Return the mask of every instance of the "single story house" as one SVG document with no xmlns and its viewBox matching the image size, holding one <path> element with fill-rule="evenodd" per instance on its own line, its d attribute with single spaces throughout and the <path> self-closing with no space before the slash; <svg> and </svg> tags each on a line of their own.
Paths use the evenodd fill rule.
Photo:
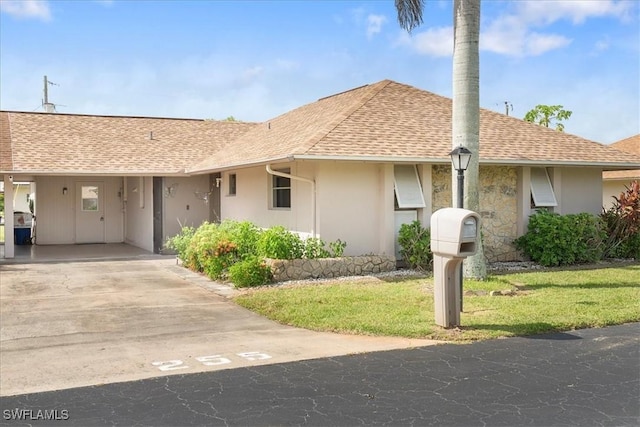
<svg viewBox="0 0 640 427">
<path fill-rule="evenodd" d="M 262 123 L 8 112 L 0 112 L 0 170 L 7 188 L 12 180 L 36 182 L 36 244 L 124 242 L 159 253 L 166 238 L 177 233 L 181 225 L 226 219 L 250 220 L 263 227 L 282 225 L 294 231 L 331 241 L 339 239 L 348 243 L 345 254 L 397 254 L 397 234 L 400 224 L 417 219 L 428 225 L 432 211 L 451 205 L 451 100 L 410 86 L 386 80 L 323 98 Z M 596 214 L 602 210 L 602 172 L 640 168 L 640 158 L 600 144 L 491 111 L 480 110 L 480 198 L 485 254 L 490 261 L 518 259 L 512 241 L 526 230 L 528 216 L 540 206 L 562 213 L 589 212 Z M 12 242 L 7 238 L 5 256 L 13 254 Z"/>
<path fill-rule="evenodd" d="M 602 203 L 604 208 L 607 209 L 611 207 L 614 201 L 613 197 L 617 197 L 628 188 L 632 181 L 640 181 L 640 168 L 635 170 L 617 171 L 611 171 L 603 172 L 603 198 Z M 634 155 L 640 155 L 640 134 L 621 140 L 610 145 L 613 148 Z"/>
</svg>

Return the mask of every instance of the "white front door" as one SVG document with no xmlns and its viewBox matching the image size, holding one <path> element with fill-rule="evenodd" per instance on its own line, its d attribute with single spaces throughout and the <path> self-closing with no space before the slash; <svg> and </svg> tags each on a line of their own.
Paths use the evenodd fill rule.
<svg viewBox="0 0 640 427">
<path fill-rule="evenodd" d="M 103 192 L 104 186 L 103 182 L 76 182 L 76 243 L 105 243 L 104 193 Z"/>
</svg>

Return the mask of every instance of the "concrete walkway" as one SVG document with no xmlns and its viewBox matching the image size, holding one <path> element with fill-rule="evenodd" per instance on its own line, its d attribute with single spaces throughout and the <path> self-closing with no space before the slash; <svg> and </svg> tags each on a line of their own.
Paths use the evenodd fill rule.
<svg viewBox="0 0 640 427">
<path fill-rule="evenodd" d="M 320 333 L 279 325 L 238 306 L 227 298 L 234 290 L 177 266 L 174 258 L 151 256 L 147 259 L 69 261 L 63 257 L 50 257 L 36 263 L 0 262 L 0 395 L 4 396 L 181 374 L 221 370 L 376 351 L 430 345 L 433 341 L 396 338 L 380 338 Z"/>
<path fill-rule="evenodd" d="M 0 244 L 0 264 L 15 264 L 49 262 L 74 262 L 90 260 L 121 260 L 144 259 L 158 259 L 164 257 L 137 247 L 123 243 L 111 243 L 105 244 L 33 245 L 15 245 L 14 258 L 4 258 L 4 244 Z"/>
</svg>

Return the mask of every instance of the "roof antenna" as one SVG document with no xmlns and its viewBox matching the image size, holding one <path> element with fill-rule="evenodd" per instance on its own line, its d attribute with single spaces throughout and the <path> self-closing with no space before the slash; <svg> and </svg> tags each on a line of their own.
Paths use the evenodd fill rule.
<svg viewBox="0 0 640 427">
<path fill-rule="evenodd" d="M 505 112 L 507 116 L 509 116 L 509 112 L 512 111 L 513 111 L 513 105 L 508 101 L 504 101 L 505 107 Z"/>
<path fill-rule="evenodd" d="M 54 85 L 59 86 L 59 85 L 48 80 L 46 74 L 44 77 L 44 96 L 43 105 L 45 112 L 50 113 L 56 113 L 55 103 L 50 103 L 48 99 L 48 85 Z"/>
</svg>

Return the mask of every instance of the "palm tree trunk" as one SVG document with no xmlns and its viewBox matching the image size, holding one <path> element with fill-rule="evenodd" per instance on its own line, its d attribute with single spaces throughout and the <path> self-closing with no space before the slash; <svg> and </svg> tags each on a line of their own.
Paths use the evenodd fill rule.
<svg viewBox="0 0 640 427">
<path fill-rule="evenodd" d="M 479 42 L 480 20 L 480 0 L 454 0 L 454 38 L 453 73 L 452 148 L 462 145 L 468 148 L 472 153 L 471 161 L 465 174 L 464 197 L 464 207 L 479 213 L 479 76 Z M 482 279 L 486 278 L 486 264 L 482 242 L 479 243 L 477 255 L 467 258 L 464 264 L 464 276 L 473 278 Z M 452 170 L 452 202 L 454 206 L 458 189 L 456 172 Z"/>
</svg>

